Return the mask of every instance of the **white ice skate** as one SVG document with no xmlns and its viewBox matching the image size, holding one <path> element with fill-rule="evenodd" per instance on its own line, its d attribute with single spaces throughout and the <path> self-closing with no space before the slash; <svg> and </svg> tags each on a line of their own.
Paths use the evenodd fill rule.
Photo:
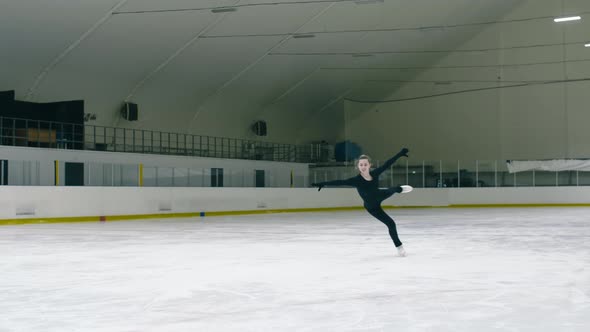
<svg viewBox="0 0 590 332">
<path fill-rule="evenodd" d="M 402 185 L 401 188 L 402 188 L 402 192 L 400 193 L 408 193 L 412 191 L 413 189 L 413 187 L 409 185 Z"/>
<path fill-rule="evenodd" d="M 406 255 L 406 252 L 403 246 L 404 245 L 397 247 L 396 247 L 398 252 L 398 256 L 403 257 L 407 256 Z"/>
</svg>

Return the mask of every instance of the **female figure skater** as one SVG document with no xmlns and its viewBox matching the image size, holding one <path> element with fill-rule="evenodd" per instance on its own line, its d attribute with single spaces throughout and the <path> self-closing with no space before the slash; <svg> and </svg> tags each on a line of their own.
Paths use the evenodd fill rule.
<svg viewBox="0 0 590 332">
<path fill-rule="evenodd" d="M 406 253 L 397 233 L 396 225 L 393 219 L 385 213 L 381 206 L 382 201 L 390 197 L 396 193 L 406 193 L 412 191 L 412 187 L 408 185 L 398 186 L 386 189 L 379 189 L 378 184 L 380 174 L 391 167 L 399 158 L 403 156 L 408 157 L 408 148 L 403 149 L 379 167 L 373 170 L 370 169 L 371 165 L 370 158 L 365 155 L 361 155 L 357 161 L 356 166 L 359 171 L 359 175 L 348 179 L 314 183 L 310 185 L 317 187 L 319 192 L 325 185 L 342 186 L 351 186 L 356 188 L 364 203 L 364 208 L 374 217 L 381 221 L 388 227 L 390 236 L 394 243 L 398 251 L 398 255 L 404 257 Z"/>
</svg>

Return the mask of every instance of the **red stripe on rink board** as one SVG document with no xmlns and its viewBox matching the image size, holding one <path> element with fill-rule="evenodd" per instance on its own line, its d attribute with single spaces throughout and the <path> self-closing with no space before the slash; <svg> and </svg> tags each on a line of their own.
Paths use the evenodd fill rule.
<svg viewBox="0 0 590 332">
<path fill-rule="evenodd" d="M 99 216 L 99 221 L 101 222 L 105 222 L 106 220 L 106 216 Z"/>
</svg>

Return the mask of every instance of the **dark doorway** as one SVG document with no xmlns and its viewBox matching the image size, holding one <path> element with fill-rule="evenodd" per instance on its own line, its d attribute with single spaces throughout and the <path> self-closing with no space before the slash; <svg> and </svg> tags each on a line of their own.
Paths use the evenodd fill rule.
<svg viewBox="0 0 590 332">
<path fill-rule="evenodd" d="M 265 171 L 263 170 L 255 170 L 255 187 L 265 187 Z"/>
<path fill-rule="evenodd" d="M 65 186 L 84 186 L 84 163 L 66 162 L 65 165 Z"/>
</svg>

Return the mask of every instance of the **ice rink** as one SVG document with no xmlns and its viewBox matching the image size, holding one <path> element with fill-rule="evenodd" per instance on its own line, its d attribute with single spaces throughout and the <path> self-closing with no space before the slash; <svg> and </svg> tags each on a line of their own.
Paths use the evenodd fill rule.
<svg viewBox="0 0 590 332">
<path fill-rule="evenodd" d="M 385 226 L 362 211 L 280 214 L 96 223 L 41 224 L 0 227 L 0 331 L 199 331 L 532 331 L 590 331 L 590 208 L 392 209 L 387 211 L 395 220 L 408 257 L 398 257 Z"/>
</svg>

